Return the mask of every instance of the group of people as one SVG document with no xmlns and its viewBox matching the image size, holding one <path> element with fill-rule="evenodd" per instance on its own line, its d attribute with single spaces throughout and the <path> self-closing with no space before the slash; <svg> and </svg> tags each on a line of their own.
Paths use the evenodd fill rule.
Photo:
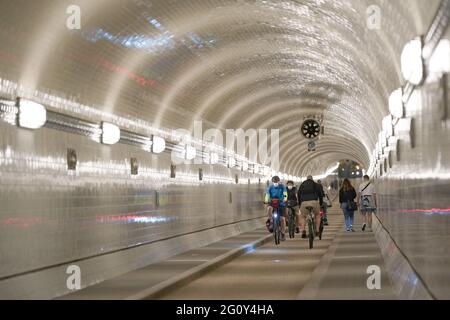
<svg viewBox="0 0 450 320">
<path fill-rule="evenodd" d="M 319 179 L 316 183 L 312 176 L 308 176 L 307 180 L 302 183 L 297 190 L 293 181 L 288 181 L 286 185 L 282 184 L 279 176 L 272 177 L 272 183 L 267 189 L 265 197 L 266 210 L 269 218 L 268 223 L 269 225 L 274 209 L 271 204 L 272 199 L 277 199 L 279 204 L 282 231 L 281 240 L 285 242 L 286 218 L 288 212 L 287 207 L 300 207 L 296 214 L 296 233 L 302 233 L 301 238 L 307 238 L 306 227 L 306 220 L 309 213 L 309 208 L 312 208 L 315 216 L 316 227 L 315 231 L 317 236 L 323 214 L 323 219 L 324 225 L 328 225 L 327 212 L 327 208 L 331 203 L 326 190 Z M 356 192 L 349 179 L 345 179 L 339 192 L 339 200 L 340 206 L 343 211 L 345 220 L 345 227 L 347 232 L 355 232 L 353 227 L 354 219 L 354 213 L 359 208 L 363 218 L 363 222 L 362 231 L 372 227 L 372 213 L 376 212 L 377 202 L 374 187 L 367 174 Z"/>
<path fill-rule="evenodd" d="M 309 212 L 308 208 L 312 206 L 315 217 L 316 225 L 316 232 L 317 236 L 321 221 L 321 208 L 324 215 L 324 225 L 328 225 L 326 214 L 329 201 L 326 189 L 322 185 L 320 180 L 316 183 L 310 175 L 305 182 L 303 182 L 297 190 L 293 181 L 287 181 L 287 187 L 282 184 L 279 177 L 275 176 L 272 180 L 272 184 L 267 189 L 265 198 L 265 202 L 267 206 L 267 212 L 269 219 L 268 223 L 272 217 L 273 211 L 271 204 L 272 199 L 279 199 L 279 201 L 282 232 L 281 238 L 282 242 L 286 239 L 285 234 L 286 226 L 287 206 L 288 202 L 290 207 L 295 207 L 300 206 L 300 209 L 296 213 L 297 222 L 296 229 L 296 233 L 302 233 L 302 238 L 307 238 L 306 229 L 306 219 Z"/>
<path fill-rule="evenodd" d="M 359 209 L 363 218 L 362 231 L 365 231 L 367 227 L 372 228 L 372 214 L 377 210 L 377 199 L 373 184 L 370 180 L 370 176 L 364 175 L 364 181 L 360 184 L 357 192 L 348 179 L 344 180 L 339 193 L 339 201 L 344 214 L 346 231 L 349 232 L 355 232 L 353 227 L 354 219 L 354 213 Z"/>
</svg>

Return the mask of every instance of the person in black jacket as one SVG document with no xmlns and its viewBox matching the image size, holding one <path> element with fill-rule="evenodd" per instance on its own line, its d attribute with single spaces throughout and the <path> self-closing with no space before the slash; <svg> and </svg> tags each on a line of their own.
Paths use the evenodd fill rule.
<svg viewBox="0 0 450 320">
<path fill-rule="evenodd" d="M 287 184 L 288 202 L 287 200 L 288 208 L 290 207 L 294 208 L 298 206 L 298 197 L 297 188 L 295 187 L 295 183 L 292 181 L 288 181 Z M 296 229 L 296 233 L 299 233 L 300 231 L 298 225 L 298 219 L 295 220 L 297 220 Z"/>
<path fill-rule="evenodd" d="M 298 199 L 300 207 L 299 214 L 297 218 L 300 228 L 302 228 L 302 238 L 307 238 L 306 233 L 306 219 L 309 214 L 307 207 L 312 207 L 315 215 L 316 228 L 315 232 L 318 237 L 318 231 L 320 227 L 321 219 L 320 212 L 320 208 L 323 204 L 323 195 L 319 186 L 314 181 L 312 176 L 308 176 L 307 180 L 303 182 L 299 188 L 298 195 Z"/>
<path fill-rule="evenodd" d="M 356 232 L 353 228 L 354 217 L 354 213 L 356 210 L 356 205 L 355 200 L 357 196 L 356 192 L 354 188 L 348 179 L 345 179 L 339 193 L 339 201 L 344 214 L 345 220 L 346 232 L 351 232 L 349 231 Z"/>
</svg>

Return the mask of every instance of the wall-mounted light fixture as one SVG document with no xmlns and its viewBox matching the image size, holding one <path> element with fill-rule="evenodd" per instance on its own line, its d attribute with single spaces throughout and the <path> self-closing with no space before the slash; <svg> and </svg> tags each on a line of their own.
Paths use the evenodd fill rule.
<svg viewBox="0 0 450 320">
<path fill-rule="evenodd" d="M 47 119 L 47 115 L 46 108 L 41 104 L 25 99 L 19 98 L 17 99 L 18 115 L 18 125 L 21 127 L 31 129 L 36 129 L 40 128 L 45 125 Z"/>
<path fill-rule="evenodd" d="M 401 68 L 404 79 L 414 85 L 419 85 L 423 82 L 424 78 L 424 62 L 422 54 L 423 43 L 421 37 L 417 37 L 406 44 L 402 52 L 401 57 Z"/>
<path fill-rule="evenodd" d="M 120 139 L 120 131 L 119 127 L 113 124 L 106 122 L 102 122 L 101 126 L 102 130 L 101 141 L 103 144 L 112 145 L 117 143 Z"/>
<path fill-rule="evenodd" d="M 209 161 L 211 165 L 218 164 L 219 162 L 219 155 L 216 153 L 212 152 L 211 154 L 210 152 L 210 161 Z"/>
<path fill-rule="evenodd" d="M 389 151 L 387 160 L 388 162 L 389 168 L 392 168 L 393 166 L 392 152 L 390 151 Z"/>
<path fill-rule="evenodd" d="M 407 140 L 412 148 L 414 148 L 415 144 L 414 143 L 414 122 L 412 118 L 402 118 L 404 119 L 400 119 L 396 127 L 397 130 L 400 135 L 401 138 Z"/>
<path fill-rule="evenodd" d="M 450 40 L 446 39 L 442 39 L 439 43 L 430 59 L 428 66 L 428 73 L 437 77 L 441 76 L 445 73 L 450 73 Z"/>
<path fill-rule="evenodd" d="M 166 144 L 165 139 L 162 138 L 157 136 L 153 136 L 152 141 L 152 152 L 156 154 L 159 154 L 165 151 L 166 147 Z"/>
<path fill-rule="evenodd" d="M 234 168 L 236 165 L 236 161 L 234 157 L 232 156 L 231 155 L 228 159 L 228 167 L 230 168 Z"/>
<path fill-rule="evenodd" d="M 389 110 L 391 114 L 392 115 L 397 118 L 403 118 L 404 116 L 403 92 L 402 88 L 400 88 L 392 92 L 389 98 Z"/>
<path fill-rule="evenodd" d="M 196 153 L 196 148 L 190 145 L 186 145 L 185 154 L 186 161 L 187 160 L 191 160 L 195 159 L 197 152 Z"/>
<path fill-rule="evenodd" d="M 385 136 L 389 139 L 394 134 L 393 130 L 393 126 L 392 115 L 389 115 L 384 118 L 383 119 L 382 125 Z"/>
</svg>

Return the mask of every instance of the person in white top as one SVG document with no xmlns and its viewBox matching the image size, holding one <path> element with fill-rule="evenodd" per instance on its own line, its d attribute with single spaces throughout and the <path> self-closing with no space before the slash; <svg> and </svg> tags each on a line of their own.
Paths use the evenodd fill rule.
<svg viewBox="0 0 450 320">
<path fill-rule="evenodd" d="M 358 189 L 357 204 L 363 217 L 364 222 L 362 227 L 362 231 L 365 231 L 366 227 L 372 228 L 372 214 L 376 211 L 377 207 L 377 200 L 374 186 L 372 182 L 370 181 L 370 177 L 366 175 L 364 178 L 364 182 L 360 184 Z"/>
</svg>

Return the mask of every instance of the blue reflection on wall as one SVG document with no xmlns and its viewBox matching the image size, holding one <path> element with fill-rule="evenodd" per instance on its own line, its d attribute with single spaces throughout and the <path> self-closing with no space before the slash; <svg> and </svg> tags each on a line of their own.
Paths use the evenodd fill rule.
<svg viewBox="0 0 450 320">
<path fill-rule="evenodd" d="M 158 50 L 171 49 L 175 48 L 175 35 L 164 28 L 164 27 L 159 21 L 154 18 L 149 16 L 145 16 L 145 20 L 162 33 L 160 35 L 150 36 L 143 34 L 123 35 L 113 34 L 100 27 L 89 29 L 82 32 L 82 37 L 88 41 L 95 43 L 102 40 L 127 48 L 141 49 L 151 53 L 157 52 Z M 213 46 L 217 41 L 211 37 L 204 39 L 194 32 L 189 32 L 185 35 L 190 42 L 189 48 L 195 48 L 199 49 Z M 185 43 L 184 39 L 180 39 Z"/>
<path fill-rule="evenodd" d="M 116 45 L 120 45 L 127 48 L 143 49 L 151 53 L 157 52 L 160 49 L 172 49 L 175 47 L 175 43 L 170 35 L 160 35 L 153 37 L 145 35 L 130 35 L 126 36 L 120 35 L 116 35 L 112 34 L 105 30 L 101 28 L 95 28 L 90 30 L 89 30 L 82 33 L 83 38 L 89 41 L 94 43 L 103 40 L 110 42 Z"/>
</svg>

